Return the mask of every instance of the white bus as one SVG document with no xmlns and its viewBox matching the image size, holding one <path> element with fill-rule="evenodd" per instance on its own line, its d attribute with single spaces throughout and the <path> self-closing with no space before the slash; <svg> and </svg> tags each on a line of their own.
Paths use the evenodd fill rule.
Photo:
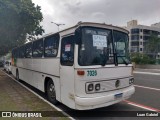
<svg viewBox="0 0 160 120">
<path fill-rule="evenodd" d="M 111 105 L 119 102 L 126 99 L 130 98 L 135 91 L 133 84 L 134 80 L 132 73 L 132 66 L 131 62 L 129 58 L 128 47 L 128 31 L 119 27 L 104 24 L 84 22 L 83 24 L 82 22 L 72 27 L 67 29 L 51 35 L 49 35 L 37 40 L 26 44 L 17 48 L 13 49 L 12 54 L 12 73 L 18 80 L 22 80 L 42 91 L 47 95 L 49 101 L 51 101 L 54 105 L 58 101 L 73 109 L 82 110 L 98 108 Z"/>
</svg>

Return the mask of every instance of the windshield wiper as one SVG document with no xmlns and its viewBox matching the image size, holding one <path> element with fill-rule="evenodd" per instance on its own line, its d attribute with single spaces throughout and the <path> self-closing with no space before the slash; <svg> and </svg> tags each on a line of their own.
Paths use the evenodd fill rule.
<svg viewBox="0 0 160 120">
<path fill-rule="evenodd" d="M 124 56 L 118 56 L 116 57 L 120 57 L 123 61 L 124 64 L 128 65 L 130 63 L 126 61 L 123 57 Z"/>
<path fill-rule="evenodd" d="M 128 62 L 123 58 L 125 56 L 120 56 L 116 51 L 115 53 L 115 57 L 117 58 L 116 62 L 117 60 L 117 65 L 118 63 L 118 58 L 119 56 L 122 60 L 124 64 L 128 65 L 130 63 Z"/>
</svg>

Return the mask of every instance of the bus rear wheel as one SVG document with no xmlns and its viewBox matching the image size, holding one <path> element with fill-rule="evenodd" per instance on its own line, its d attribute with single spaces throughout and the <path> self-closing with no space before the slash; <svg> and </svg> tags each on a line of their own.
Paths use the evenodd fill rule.
<svg viewBox="0 0 160 120">
<path fill-rule="evenodd" d="M 58 102 L 56 99 L 56 94 L 55 87 L 52 81 L 50 79 L 47 84 L 47 96 L 49 101 L 54 104 L 57 104 Z"/>
</svg>

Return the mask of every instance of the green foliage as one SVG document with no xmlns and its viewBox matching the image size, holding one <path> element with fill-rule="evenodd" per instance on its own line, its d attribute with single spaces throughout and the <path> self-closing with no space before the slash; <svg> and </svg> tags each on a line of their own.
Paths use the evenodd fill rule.
<svg viewBox="0 0 160 120">
<path fill-rule="evenodd" d="M 138 53 L 132 53 L 131 56 L 131 61 L 136 63 L 137 64 L 155 64 L 156 62 L 156 60 L 152 58 L 151 58 L 148 56 L 144 54 Z"/>
<path fill-rule="evenodd" d="M 156 64 L 160 64 L 160 59 L 157 59 L 156 62 Z"/>
<path fill-rule="evenodd" d="M 145 50 L 146 54 L 148 54 L 152 55 L 155 60 L 156 56 L 160 51 L 160 38 L 159 37 L 155 35 L 151 35 L 150 39 L 148 40 L 146 46 L 145 45 Z"/>
<path fill-rule="evenodd" d="M 156 56 L 160 51 L 160 39 L 159 37 L 155 35 L 151 35 L 150 39 L 148 40 L 146 46 L 145 44 L 144 54 L 138 53 L 133 53 L 131 54 L 131 58 L 132 62 L 135 62 L 137 64 L 160 64 L 160 60 L 156 60 Z"/>
<path fill-rule="evenodd" d="M 0 55 L 4 55 L 5 54 L 14 47 L 24 44 L 26 42 L 26 38 L 32 38 L 33 36 L 42 35 L 42 34 L 44 31 L 40 25 L 40 23 L 43 19 L 43 17 L 41 11 L 40 12 L 41 8 L 39 6 L 35 6 L 35 4 L 30 0 L 0 0 Z"/>
</svg>

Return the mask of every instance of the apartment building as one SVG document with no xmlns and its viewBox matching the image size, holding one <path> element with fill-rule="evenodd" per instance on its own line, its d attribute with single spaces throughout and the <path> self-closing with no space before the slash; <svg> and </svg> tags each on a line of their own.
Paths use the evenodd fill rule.
<svg viewBox="0 0 160 120">
<path fill-rule="evenodd" d="M 127 22 L 127 27 L 124 28 L 126 29 L 130 32 L 129 37 L 129 48 L 131 53 L 135 52 L 144 53 L 145 51 L 145 46 L 147 42 L 152 34 L 157 35 L 157 36 L 160 35 L 160 27 L 156 27 L 160 25 L 158 24 L 150 26 L 140 25 L 139 25 L 137 20 L 134 20 Z"/>
<path fill-rule="evenodd" d="M 160 28 L 160 22 L 158 23 L 153 24 L 150 26 Z"/>
</svg>

